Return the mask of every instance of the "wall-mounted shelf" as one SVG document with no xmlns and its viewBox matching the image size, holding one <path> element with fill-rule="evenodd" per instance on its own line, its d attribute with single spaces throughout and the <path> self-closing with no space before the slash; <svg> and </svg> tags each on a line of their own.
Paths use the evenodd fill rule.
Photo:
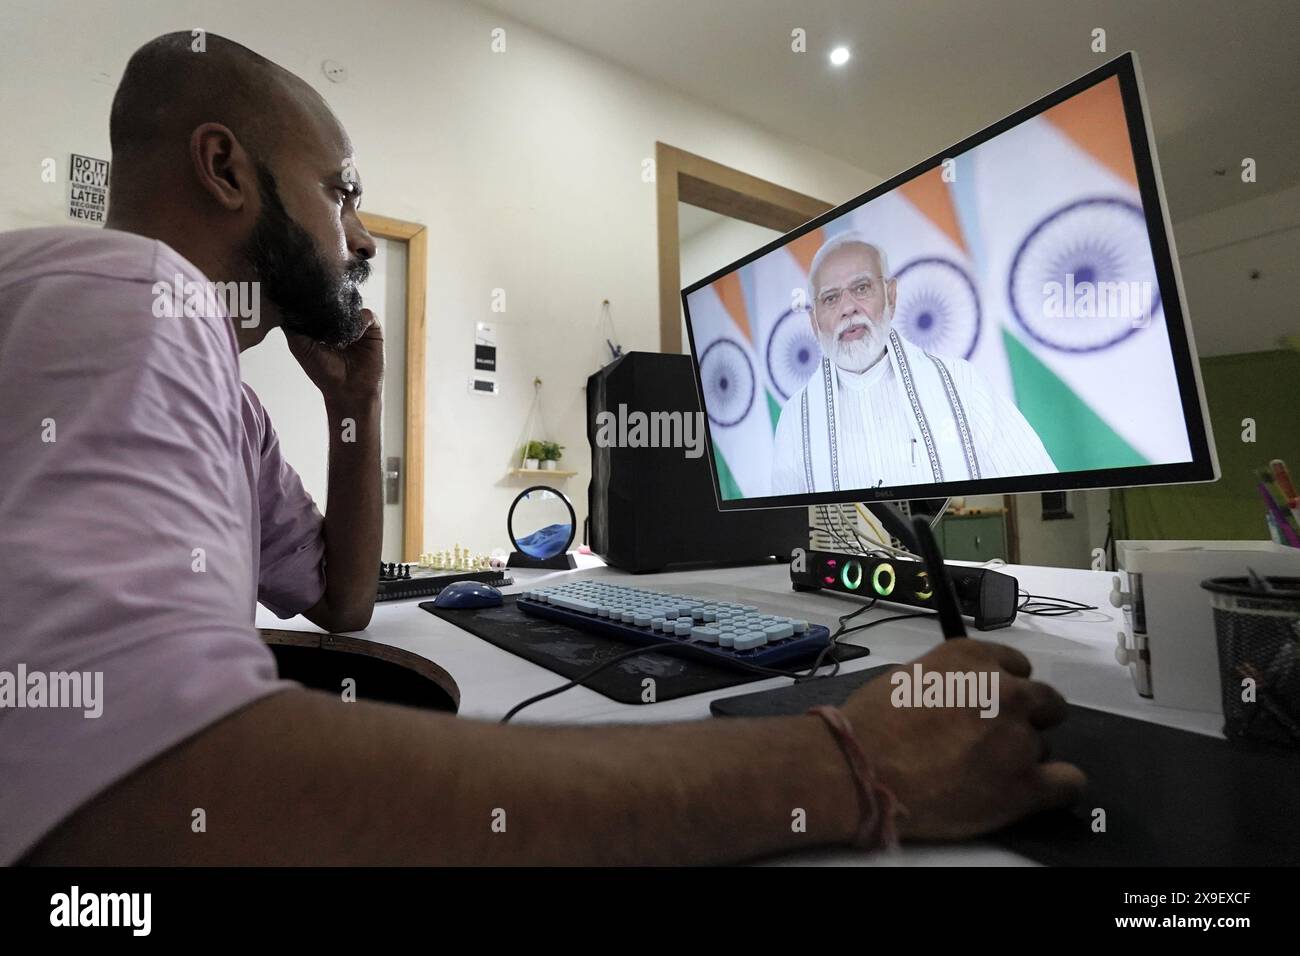
<svg viewBox="0 0 1300 956">
<path fill-rule="evenodd" d="M 578 472 L 574 471 L 535 469 L 516 467 L 510 469 L 510 474 L 516 476 L 566 478 L 575 476 Z"/>
</svg>

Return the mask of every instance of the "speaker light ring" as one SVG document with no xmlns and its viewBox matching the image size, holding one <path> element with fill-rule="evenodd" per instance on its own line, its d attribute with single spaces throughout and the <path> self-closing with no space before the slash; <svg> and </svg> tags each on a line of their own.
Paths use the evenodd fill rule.
<svg viewBox="0 0 1300 956">
<path fill-rule="evenodd" d="M 877 565 L 872 574 L 872 588 L 881 597 L 887 597 L 892 593 L 897 582 L 897 575 L 892 565 L 888 562 L 882 562 Z M 880 581 L 881 575 L 888 573 L 888 586 L 882 589 Z"/>
</svg>

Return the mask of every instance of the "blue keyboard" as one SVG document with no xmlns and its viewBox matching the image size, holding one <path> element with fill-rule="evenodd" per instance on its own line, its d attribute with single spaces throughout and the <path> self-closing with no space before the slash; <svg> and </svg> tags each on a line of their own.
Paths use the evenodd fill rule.
<svg viewBox="0 0 1300 956">
<path fill-rule="evenodd" d="M 723 664 L 747 663 L 771 668 L 810 660 L 830 644 L 828 628 L 801 620 L 761 613 L 755 606 L 593 581 L 577 581 L 523 592 L 517 600 L 517 607 L 526 614 L 565 623 L 579 629 L 643 645 L 675 645 L 690 648 L 689 655 Z"/>
</svg>

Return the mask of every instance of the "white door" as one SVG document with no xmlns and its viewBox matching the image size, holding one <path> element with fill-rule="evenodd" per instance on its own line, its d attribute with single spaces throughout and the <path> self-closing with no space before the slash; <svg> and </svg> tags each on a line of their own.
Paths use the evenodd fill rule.
<svg viewBox="0 0 1300 956">
<path fill-rule="evenodd" d="M 405 386 L 407 245 L 403 242 L 376 237 L 377 253 L 372 265 L 372 274 L 363 290 L 364 304 L 374 312 L 382 324 L 385 338 L 385 373 L 384 377 L 381 462 L 384 470 L 384 508 L 383 561 L 399 562 L 403 560 L 404 490 L 407 463 L 405 453 Z"/>
</svg>

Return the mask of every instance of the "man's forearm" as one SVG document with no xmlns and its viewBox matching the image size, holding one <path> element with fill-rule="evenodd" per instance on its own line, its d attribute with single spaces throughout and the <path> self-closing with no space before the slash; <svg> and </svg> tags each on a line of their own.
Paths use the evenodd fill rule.
<svg viewBox="0 0 1300 956">
<path fill-rule="evenodd" d="M 732 862 L 793 849 L 846 843 L 855 833 L 858 816 L 856 794 L 847 761 L 820 717 L 756 720 L 723 720 L 667 725 L 590 728 L 511 728 L 462 722 L 458 746 L 465 761 L 480 761 L 475 772 L 461 775 L 441 803 L 447 813 L 467 814 L 472 828 L 443 845 L 443 851 L 463 862 L 652 865 Z M 496 772 L 482 772 L 482 755 L 491 753 Z M 498 819 L 505 828 L 500 833 L 486 825 Z"/>
<path fill-rule="evenodd" d="M 328 490 L 324 524 L 326 589 L 321 602 L 307 612 L 309 619 L 328 630 L 347 631 L 364 628 L 370 619 L 376 594 L 377 570 L 381 557 L 383 527 L 380 452 L 381 406 L 378 394 L 365 399 L 325 401 L 330 430 Z"/>
<path fill-rule="evenodd" d="M 272 694 L 212 725 L 89 801 L 32 853 L 31 862 L 94 864 L 368 863 L 667 864 L 741 861 L 791 849 L 849 843 L 861 821 L 854 776 L 835 738 L 818 717 L 732 719 L 627 727 L 508 727 L 294 689 Z M 957 839 L 999 829 L 1032 812 L 1068 805 L 1082 794 L 1086 779 L 1076 766 L 1046 759 L 1041 730 L 1061 722 L 1069 708 L 1059 693 L 1031 679 L 1028 659 L 1005 645 L 964 639 L 944 641 L 914 663 L 936 674 L 980 668 L 997 678 L 999 716 L 988 720 L 974 707 L 905 708 L 893 705 L 893 681 L 870 680 L 841 707 L 877 780 L 900 801 L 899 834 L 904 839 Z M 192 807 L 206 809 L 207 830 L 191 831 Z"/>
<path fill-rule="evenodd" d="M 48 841 L 33 861 L 56 863 L 487 864 L 694 864 L 742 861 L 793 849 L 848 843 L 857 828 L 858 806 L 849 767 L 829 731 L 817 717 L 720 720 L 640 727 L 505 727 L 370 703 L 344 704 L 324 694 L 294 689 L 266 698 L 199 734 L 92 801 Z M 196 836 L 190 829 L 190 807 L 207 809 L 210 831 Z"/>
</svg>

